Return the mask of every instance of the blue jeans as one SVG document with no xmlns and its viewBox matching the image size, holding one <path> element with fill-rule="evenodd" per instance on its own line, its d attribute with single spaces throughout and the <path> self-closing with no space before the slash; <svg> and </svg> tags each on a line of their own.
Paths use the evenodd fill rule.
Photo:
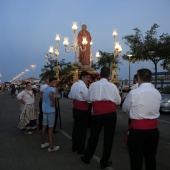
<svg viewBox="0 0 170 170">
<path fill-rule="evenodd" d="M 48 127 L 54 127 L 55 119 L 55 112 L 51 112 L 53 113 L 43 113 L 43 119 L 42 124 L 44 125 L 48 125 Z"/>
</svg>

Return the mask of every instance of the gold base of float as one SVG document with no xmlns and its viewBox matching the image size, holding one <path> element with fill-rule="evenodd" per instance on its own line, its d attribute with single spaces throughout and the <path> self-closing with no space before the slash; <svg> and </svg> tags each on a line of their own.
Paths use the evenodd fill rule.
<svg viewBox="0 0 170 170">
<path fill-rule="evenodd" d="M 56 70 L 56 75 L 55 73 L 54 79 L 55 77 L 58 82 L 59 80 L 59 70 Z"/>
<path fill-rule="evenodd" d="M 116 69 L 118 68 L 114 68 L 113 67 L 112 72 L 113 77 L 110 82 L 114 83 L 115 85 L 119 84 L 118 78 L 118 74 L 116 73 Z"/>
<path fill-rule="evenodd" d="M 92 69 L 90 65 L 82 65 L 80 70 L 79 68 L 78 70 L 78 66 L 74 65 L 74 69 L 73 82 L 77 82 L 79 80 L 79 76 L 78 75 L 83 71 L 87 71 L 91 73 L 95 72 L 94 71 L 93 67 Z M 118 74 L 116 73 L 116 69 L 118 68 L 113 68 L 112 72 L 113 78 L 109 81 L 117 85 L 119 83 L 118 78 Z"/>
<path fill-rule="evenodd" d="M 74 71 L 73 78 L 73 82 L 77 82 L 79 80 L 79 76 L 78 76 L 82 71 L 86 71 L 91 73 L 94 71 L 93 67 L 92 69 L 90 65 L 81 65 L 81 67 L 79 70 L 77 65 L 74 65 Z"/>
<path fill-rule="evenodd" d="M 79 80 L 78 73 L 78 66 L 74 65 L 74 70 L 73 79 L 73 83 L 78 81 Z"/>
</svg>

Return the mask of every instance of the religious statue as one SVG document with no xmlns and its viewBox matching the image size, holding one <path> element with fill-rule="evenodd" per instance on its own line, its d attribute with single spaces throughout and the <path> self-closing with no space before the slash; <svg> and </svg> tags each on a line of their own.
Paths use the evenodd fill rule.
<svg viewBox="0 0 170 170">
<path fill-rule="evenodd" d="M 80 48 L 79 51 L 79 55 L 78 57 L 81 64 L 83 66 L 87 65 L 88 67 L 90 64 L 90 43 L 92 39 L 90 33 L 86 30 L 87 26 L 84 24 L 82 25 L 82 29 L 78 34 L 78 44 Z M 86 46 L 83 46 L 82 42 L 83 38 L 81 37 L 86 37 L 86 39 L 88 42 Z"/>
</svg>

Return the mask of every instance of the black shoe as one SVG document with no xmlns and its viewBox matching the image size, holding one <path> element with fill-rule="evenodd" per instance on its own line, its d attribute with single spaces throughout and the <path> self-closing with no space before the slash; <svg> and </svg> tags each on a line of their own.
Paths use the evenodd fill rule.
<svg viewBox="0 0 170 170">
<path fill-rule="evenodd" d="M 112 165 L 112 161 L 107 161 L 109 162 L 105 163 L 101 161 L 100 160 L 100 165 L 101 169 L 106 169 L 104 168 L 108 167 Z"/>
<path fill-rule="evenodd" d="M 90 164 L 90 160 L 85 159 L 85 157 L 83 155 L 81 158 L 82 159 L 80 160 L 86 164 Z"/>
</svg>

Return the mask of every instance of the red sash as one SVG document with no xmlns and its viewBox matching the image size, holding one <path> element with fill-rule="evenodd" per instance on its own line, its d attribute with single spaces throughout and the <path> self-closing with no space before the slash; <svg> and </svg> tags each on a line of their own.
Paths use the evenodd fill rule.
<svg viewBox="0 0 170 170">
<path fill-rule="evenodd" d="M 88 110 L 89 108 L 89 103 L 87 101 L 83 101 L 73 100 L 73 108 L 75 108 L 79 110 Z"/>
<path fill-rule="evenodd" d="M 153 129 L 157 128 L 157 119 L 140 119 L 142 120 L 131 119 L 130 128 L 135 129 L 147 130 L 148 129 Z"/>
<path fill-rule="evenodd" d="M 93 109 L 94 113 L 94 115 L 97 115 L 109 113 L 116 111 L 116 107 L 114 103 L 110 101 L 94 101 L 96 102 L 92 102 Z"/>
</svg>

